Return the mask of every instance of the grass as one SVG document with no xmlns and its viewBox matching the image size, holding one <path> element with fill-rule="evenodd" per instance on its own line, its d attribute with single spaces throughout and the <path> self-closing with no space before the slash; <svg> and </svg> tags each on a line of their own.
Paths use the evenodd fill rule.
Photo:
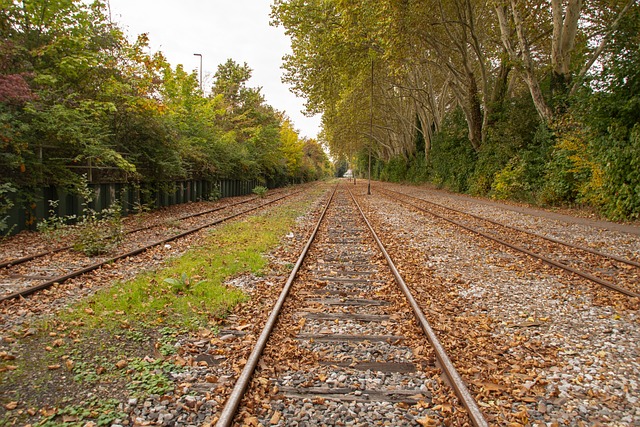
<svg viewBox="0 0 640 427">
<path fill-rule="evenodd" d="M 72 311 L 64 314 L 65 321 L 82 321 L 93 327 L 98 326 L 119 325 L 123 323 L 144 322 L 152 324 L 171 324 L 189 328 L 205 325 L 213 319 L 224 317 L 235 305 L 245 300 L 246 296 L 239 290 L 223 285 L 225 279 L 246 273 L 261 274 L 267 262 L 263 255 L 277 245 L 280 239 L 294 225 L 295 219 L 304 211 L 305 206 L 299 204 L 295 206 L 283 207 L 267 213 L 250 217 L 242 221 L 229 223 L 213 230 L 201 247 L 193 249 L 182 256 L 169 262 L 166 267 L 154 272 L 141 275 L 132 281 L 120 283 L 88 300 Z"/>
<path fill-rule="evenodd" d="M 32 423 L 38 426 L 55 425 L 64 416 L 75 421 L 66 425 L 83 425 L 88 419 L 105 426 L 121 416 L 112 397 L 119 396 L 121 402 L 129 396 L 143 397 L 151 393 L 165 392 L 174 388 L 167 371 L 180 369 L 161 357 L 154 361 L 145 358 L 155 348 L 164 358 L 176 352 L 175 344 L 179 338 L 202 327 L 215 331 L 217 322 L 248 297 L 240 290 L 223 285 L 227 279 L 243 274 L 262 275 L 268 262 L 263 255 L 271 251 L 295 224 L 296 219 L 309 208 L 309 202 L 296 202 L 241 220 L 222 225 L 211 231 L 201 245 L 170 261 L 162 269 L 142 274 L 132 280 L 115 284 L 31 329 L 38 331 L 31 337 L 15 336 L 21 353 L 28 356 L 8 361 L 0 360 L 0 424 Z M 20 402 L 17 410 L 5 411 L 5 405 L 13 401 Z M 61 364 L 61 369 L 51 370 L 46 365 Z M 127 369 L 119 369 L 116 364 L 126 361 Z M 16 365 L 9 370 L 4 370 L 5 365 Z M 94 392 L 88 400 L 86 392 L 90 390 Z M 61 341 L 55 347 L 51 344 L 57 339 Z"/>
</svg>

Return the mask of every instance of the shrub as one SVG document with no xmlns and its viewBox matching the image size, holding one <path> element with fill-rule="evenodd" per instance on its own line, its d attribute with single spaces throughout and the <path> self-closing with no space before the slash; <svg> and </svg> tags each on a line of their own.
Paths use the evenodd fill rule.
<svg viewBox="0 0 640 427">
<path fill-rule="evenodd" d="M 603 148 L 599 154 L 598 159 L 603 166 L 603 180 L 601 190 L 604 201 L 603 206 L 605 215 L 613 219 L 640 219 L 640 124 L 636 124 L 630 133 L 627 142 L 622 138 L 617 138 L 614 131 L 609 138 L 604 138 Z"/>
<path fill-rule="evenodd" d="M 104 210 L 99 214 L 92 210 L 87 216 L 85 216 L 77 228 L 74 240 L 73 249 L 88 256 L 94 256 L 103 254 L 108 252 L 118 245 L 124 239 L 123 226 L 119 206 L 115 204 L 108 209 Z"/>
<path fill-rule="evenodd" d="M 525 198 L 528 187 L 525 181 L 525 166 L 519 157 L 513 157 L 503 169 L 496 174 L 492 187 L 492 197 L 500 200 L 513 199 L 521 199 Z"/>
<path fill-rule="evenodd" d="M 445 187 L 457 192 L 466 192 L 469 187 L 469 179 L 475 167 L 477 156 L 468 140 L 467 127 L 462 113 L 459 109 L 447 115 L 442 127 L 443 130 L 433 136 L 429 165 L 430 179 L 433 183 L 441 187 Z"/>
<path fill-rule="evenodd" d="M 4 183 L 0 185 L 0 237 L 4 238 L 10 234 L 15 226 L 9 228 L 8 223 L 9 215 L 4 215 L 9 212 L 14 205 L 13 201 L 9 199 L 9 193 L 14 193 L 18 190 L 10 183 Z"/>
<path fill-rule="evenodd" d="M 267 187 L 261 186 L 255 186 L 257 187 L 253 188 L 252 192 L 257 195 L 261 198 L 263 198 L 265 197 L 268 190 Z"/>
</svg>

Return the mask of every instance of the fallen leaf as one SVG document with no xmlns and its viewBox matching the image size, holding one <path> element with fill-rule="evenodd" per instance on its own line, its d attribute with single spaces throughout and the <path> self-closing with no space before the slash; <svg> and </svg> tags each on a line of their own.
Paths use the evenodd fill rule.
<svg viewBox="0 0 640 427">
<path fill-rule="evenodd" d="M 116 368 L 121 369 L 127 366 L 127 364 L 128 364 L 126 360 L 120 360 L 115 364 Z"/>
<path fill-rule="evenodd" d="M 8 403 L 4 406 L 6 410 L 13 410 L 17 408 L 18 404 L 18 402 L 14 401 Z"/>
<path fill-rule="evenodd" d="M 437 422 L 433 419 L 427 416 L 423 417 L 425 418 L 419 419 L 417 421 L 420 425 L 425 427 L 432 426 L 436 426 L 437 424 Z"/>
<path fill-rule="evenodd" d="M 259 421 L 257 417 L 248 417 L 244 419 L 243 422 L 245 426 L 251 426 L 258 427 L 259 425 Z"/>
<path fill-rule="evenodd" d="M 271 425 L 275 425 L 278 424 L 281 418 L 281 413 L 280 411 L 276 411 L 271 418 L 270 423 Z"/>
<path fill-rule="evenodd" d="M 48 369 L 51 370 L 56 370 L 60 368 L 62 366 L 59 364 L 56 364 L 52 365 L 48 365 Z"/>
</svg>

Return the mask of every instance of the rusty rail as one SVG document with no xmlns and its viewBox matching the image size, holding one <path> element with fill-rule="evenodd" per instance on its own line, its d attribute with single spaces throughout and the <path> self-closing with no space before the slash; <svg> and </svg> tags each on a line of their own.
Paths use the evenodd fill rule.
<svg viewBox="0 0 640 427">
<path fill-rule="evenodd" d="M 297 274 L 316 236 L 321 224 L 337 190 L 336 186 L 329 200 L 325 206 L 313 231 L 288 278 L 274 307 L 241 373 L 237 380 L 231 393 L 216 424 L 216 427 L 229 427 L 233 421 L 234 416 L 255 369 L 264 349 Z"/>
<path fill-rule="evenodd" d="M 349 192 L 352 198 L 386 260 L 399 286 L 409 302 L 417 319 L 431 344 L 436 352 L 436 356 L 444 373 L 459 399 L 467 410 L 472 421 L 475 426 L 480 427 L 489 426 L 478 406 L 475 400 L 471 395 L 466 385 L 458 373 L 421 309 L 393 262 L 382 242 L 377 235 L 362 209 L 350 190 Z"/>
<path fill-rule="evenodd" d="M 463 224 L 457 221 L 450 219 L 407 201 L 390 195 L 387 192 L 387 196 L 404 203 L 418 210 L 429 214 L 435 217 L 455 225 L 468 231 L 530 256 L 547 264 L 572 273 L 586 279 L 615 291 L 631 297 L 640 298 L 640 293 L 635 292 L 617 285 L 609 281 L 600 278 L 593 275 L 563 264 L 545 256 L 537 254 L 527 249 L 518 246 Z M 385 193 L 384 189 L 382 192 Z M 449 208 L 446 209 L 454 210 Z"/>
<path fill-rule="evenodd" d="M 257 206 L 225 217 L 191 229 L 170 237 L 156 241 L 136 249 L 116 256 L 74 271 L 20 291 L 5 295 L 0 296 L 0 302 L 7 300 L 24 297 L 57 284 L 59 284 L 72 278 L 77 277 L 97 269 L 104 265 L 129 257 L 137 255 L 153 247 L 161 245 L 188 235 L 209 227 L 216 225 L 247 213 L 254 211 L 283 199 L 299 193 L 299 191 L 285 195 Z"/>
</svg>

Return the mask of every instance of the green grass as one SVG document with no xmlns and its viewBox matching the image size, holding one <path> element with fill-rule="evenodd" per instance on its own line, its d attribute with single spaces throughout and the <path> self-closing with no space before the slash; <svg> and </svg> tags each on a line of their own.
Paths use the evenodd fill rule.
<svg viewBox="0 0 640 427">
<path fill-rule="evenodd" d="M 84 321 L 89 327 L 128 324 L 143 322 L 156 325 L 168 323 L 181 327 L 196 328 L 226 315 L 234 306 L 247 298 L 240 290 L 222 285 L 226 279 L 245 273 L 261 274 L 267 263 L 264 255 L 276 246 L 283 235 L 293 227 L 296 218 L 306 210 L 307 203 L 297 203 L 239 221 L 225 224 L 213 230 L 202 245 L 171 261 L 163 268 L 154 272 L 142 274 L 133 280 L 117 284 L 105 291 L 100 292 L 74 310 L 63 315 L 66 321 Z"/>
</svg>

